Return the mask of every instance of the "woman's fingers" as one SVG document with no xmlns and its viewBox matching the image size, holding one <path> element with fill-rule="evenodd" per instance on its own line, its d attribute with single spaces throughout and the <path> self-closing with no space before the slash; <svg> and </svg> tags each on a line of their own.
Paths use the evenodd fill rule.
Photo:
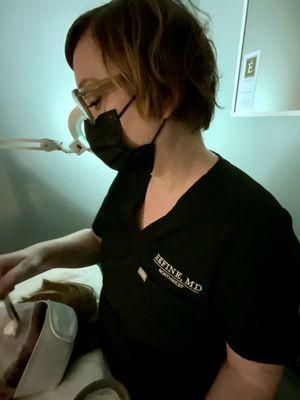
<svg viewBox="0 0 300 400">
<path fill-rule="evenodd" d="M 0 255 L 0 278 L 1 280 L 1 276 L 5 274 L 8 270 L 12 268 L 20 262 L 24 257 L 18 252 L 11 252 L 13 253 L 9 253 Z"/>
<path fill-rule="evenodd" d="M 30 259 L 25 258 L 14 267 L 11 268 L 5 273 L 0 277 L 0 299 L 4 299 L 12 290 L 14 290 L 15 285 L 25 279 L 34 275 L 34 266 Z"/>
</svg>

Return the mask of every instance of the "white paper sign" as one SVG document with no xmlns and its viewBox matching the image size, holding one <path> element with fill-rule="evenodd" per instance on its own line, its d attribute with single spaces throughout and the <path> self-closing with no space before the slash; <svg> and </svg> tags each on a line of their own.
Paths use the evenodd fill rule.
<svg viewBox="0 0 300 400">
<path fill-rule="evenodd" d="M 261 50 L 259 50 L 245 55 L 243 59 L 243 63 L 240 76 L 239 83 L 236 111 L 245 111 L 253 109 L 257 79 L 258 75 L 259 65 L 260 60 Z"/>
</svg>

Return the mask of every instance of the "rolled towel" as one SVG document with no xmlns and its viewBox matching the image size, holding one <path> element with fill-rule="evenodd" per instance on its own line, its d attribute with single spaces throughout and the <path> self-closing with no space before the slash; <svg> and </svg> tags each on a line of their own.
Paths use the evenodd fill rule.
<svg viewBox="0 0 300 400">
<path fill-rule="evenodd" d="M 91 383 L 78 393 L 74 400 L 131 400 L 128 392 L 124 385 L 120 382 L 114 379 L 102 379 Z"/>
</svg>

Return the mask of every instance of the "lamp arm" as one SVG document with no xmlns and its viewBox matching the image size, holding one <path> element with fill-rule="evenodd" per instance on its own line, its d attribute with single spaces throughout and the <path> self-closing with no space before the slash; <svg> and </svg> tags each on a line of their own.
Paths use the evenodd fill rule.
<svg viewBox="0 0 300 400">
<path fill-rule="evenodd" d="M 69 149 L 63 148 L 63 142 L 59 142 L 55 140 L 45 138 L 41 139 L 18 138 L 4 137 L 0 137 L 0 150 L 4 149 L 7 150 L 37 150 L 49 152 L 57 150 L 69 154 L 73 153 L 80 155 L 86 151 L 92 152 L 82 132 L 81 127 L 84 117 L 81 111 L 77 106 L 69 113 L 68 124 L 69 130 L 73 139 L 72 143 L 69 145 Z M 37 146 L 30 146 L 18 145 L 18 143 L 24 143 L 37 143 Z"/>
<path fill-rule="evenodd" d="M 6 137 L 0 137 L 0 149 L 11 150 L 37 150 L 49 152 L 56 150 L 62 151 L 66 153 L 74 153 L 74 151 L 63 148 L 63 142 L 59 142 L 54 140 L 45 138 L 41 139 L 16 138 Z M 38 146 L 34 147 L 35 146 L 21 146 L 17 143 L 25 143 L 38 143 Z"/>
</svg>

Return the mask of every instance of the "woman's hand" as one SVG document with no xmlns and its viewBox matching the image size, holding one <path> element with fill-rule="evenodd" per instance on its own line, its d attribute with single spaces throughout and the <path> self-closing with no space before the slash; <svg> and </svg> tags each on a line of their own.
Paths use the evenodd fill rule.
<svg viewBox="0 0 300 400">
<path fill-rule="evenodd" d="M 80 268 L 98 263 L 100 258 L 101 246 L 102 239 L 94 234 L 90 228 L 87 228 L 60 238 L 55 239 L 35 244 L 25 249 L 6 254 L 0 255 L 0 300 L 4 299 L 7 294 L 14 289 L 16 284 L 48 270 L 54 268 Z"/>
<path fill-rule="evenodd" d="M 4 299 L 8 293 L 14 290 L 15 285 L 31 277 L 47 270 L 48 269 L 44 262 L 47 251 L 47 248 L 41 244 L 37 244 L 27 248 L 7 254 L 0 255 L 0 300 Z"/>
</svg>

